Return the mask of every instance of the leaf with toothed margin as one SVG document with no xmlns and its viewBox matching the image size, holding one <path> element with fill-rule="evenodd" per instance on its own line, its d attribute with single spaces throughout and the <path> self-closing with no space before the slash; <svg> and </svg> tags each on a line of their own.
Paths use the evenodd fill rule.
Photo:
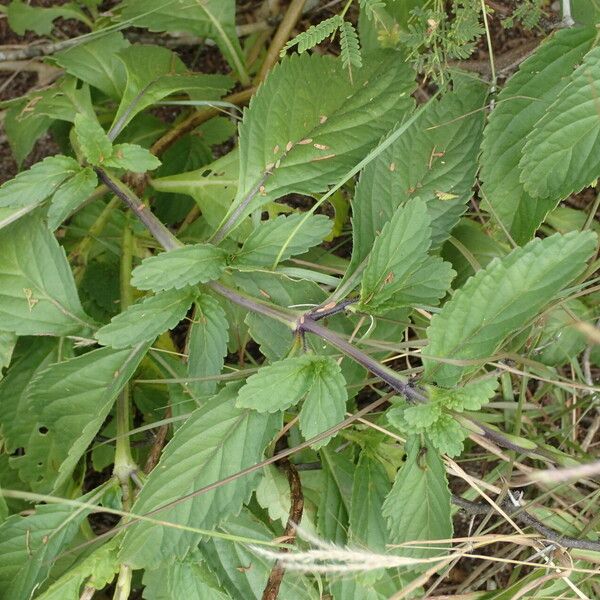
<svg viewBox="0 0 600 600">
<path fill-rule="evenodd" d="M 142 514 L 155 510 L 192 492 L 221 480 L 259 462 L 262 458 L 265 449 L 281 426 L 282 420 L 281 414 L 265 414 L 236 406 L 236 398 L 240 385 L 236 383 L 226 386 L 220 393 L 194 412 L 178 430 L 164 450 L 157 466 L 150 474 L 132 508 L 133 513 Z M 225 519 L 237 515 L 256 486 L 258 472 L 214 488 L 196 497 L 187 499 L 158 513 L 161 520 L 191 527 L 206 529 L 214 528 Z M 128 528 L 123 541 L 120 559 L 134 568 L 152 568 L 164 561 L 184 556 L 199 543 L 201 535 L 194 532 L 142 522 L 137 522 Z"/>
<path fill-rule="evenodd" d="M 229 213 L 236 216 L 236 222 L 259 207 L 288 193 L 312 194 L 323 191 L 358 163 L 376 144 L 379 139 L 413 109 L 413 103 L 410 94 L 414 86 L 412 70 L 396 51 L 377 54 L 355 73 L 353 84 L 334 57 L 304 54 L 286 58 L 274 68 L 252 99 L 240 127 L 240 174 L 237 194 Z M 281 102 L 284 89 L 287 101 Z"/>
<path fill-rule="evenodd" d="M 101 328 L 96 332 L 95 337 L 100 344 L 117 348 L 124 348 L 132 346 L 141 342 L 153 340 L 162 333 L 174 327 L 184 318 L 195 297 L 196 292 L 192 287 L 179 290 L 174 289 L 160 292 L 133 305 L 123 312 L 113 318 L 110 323 Z"/>
</svg>

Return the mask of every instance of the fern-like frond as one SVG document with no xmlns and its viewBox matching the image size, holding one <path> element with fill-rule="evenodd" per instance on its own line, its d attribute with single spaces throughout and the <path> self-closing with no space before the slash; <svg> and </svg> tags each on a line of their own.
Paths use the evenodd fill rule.
<svg viewBox="0 0 600 600">
<path fill-rule="evenodd" d="M 379 0 L 359 0 L 360 7 L 370 21 L 374 16 L 377 16 L 376 9 L 378 8 L 382 8 L 386 5 L 383 1 Z"/>
<path fill-rule="evenodd" d="M 327 37 L 335 32 L 344 23 L 342 19 L 338 14 L 332 17 L 323 21 L 316 25 L 312 26 L 306 31 L 301 33 L 287 43 L 279 55 L 284 56 L 287 51 L 297 45 L 298 54 L 301 54 L 307 50 L 312 48 L 323 41 Z"/>
<path fill-rule="evenodd" d="M 344 68 L 348 68 L 350 75 L 351 80 L 352 78 L 352 66 L 359 68 L 362 66 L 362 57 L 357 33 L 353 25 L 347 21 L 343 21 L 340 27 L 340 37 L 341 57 Z"/>
</svg>

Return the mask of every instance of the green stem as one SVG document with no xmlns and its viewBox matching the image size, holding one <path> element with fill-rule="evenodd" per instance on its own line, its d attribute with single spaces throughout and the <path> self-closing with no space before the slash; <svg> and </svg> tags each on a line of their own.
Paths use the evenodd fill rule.
<svg viewBox="0 0 600 600">
<path fill-rule="evenodd" d="M 130 476 L 133 471 L 137 470 L 137 466 L 131 454 L 129 433 L 130 425 L 130 401 L 129 384 L 126 384 L 117 398 L 115 410 L 117 435 L 115 452 L 114 473 L 121 485 L 123 493 L 123 505 L 125 510 L 129 510 L 131 503 L 131 485 Z M 133 303 L 133 295 L 130 281 L 133 259 L 134 238 L 128 222 L 123 229 L 122 252 L 120 270 L 121 311 L 125 310 Z"/>
</svg>

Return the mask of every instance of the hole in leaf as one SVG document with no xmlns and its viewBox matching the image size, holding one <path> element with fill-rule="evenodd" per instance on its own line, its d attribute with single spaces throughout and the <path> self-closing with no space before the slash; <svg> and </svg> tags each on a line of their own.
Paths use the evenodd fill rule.
<svg viewBox="0 0 600 600">
<path fill-rule="evenodd" d="M 48 428 L 44 426 L 40 426 L 38 430 L 40 434 L 45 435 L 49 432 Z"/>
</svg>

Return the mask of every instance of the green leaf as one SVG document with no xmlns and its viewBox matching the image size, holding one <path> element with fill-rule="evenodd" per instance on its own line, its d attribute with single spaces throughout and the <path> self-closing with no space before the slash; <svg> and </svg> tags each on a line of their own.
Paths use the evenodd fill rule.
<svg viewBox="0 0 600 600">
<path fill-rule="evenodd" d="M 307 440 L 343 421 L 345 415 L 347 398 L 346 383 L 341 371 L 340 367 L 332 357 L 323 356 L 312 362 L 313 378 L 299 415 L 299 426 L 303 436 Z M 327 444 L 332 435 L 310 445 L 313 449 L 317 449 Z"/>
<path fill-rule="evenodd" d="M 13 104 L 6 110 L 3 125 L 11 150 L 19 168 L 21 168 L 23 161 L 30 153 L 36 142 L 48 129 L 52 122 L 52 119 L 44 115 L 31 114 L 31 112 L 24 111 L 28 104 L 27 99 L 22 102 Z"/>
<path fill-rule="evenodd" d="M 20 0 L 13 0 L 7 7 L 6 14 L 10 28 L 16 33 L 21 36 L 25 35 L 25 31 L 32 31 L 41 36 L 47 35 L 51 33 L 53 26 L 53 21 L 60 17 L 68 19 L 76 19 L 89 25 L 89 21 L 80 9 L 71 3 L 61 6 L 46 8 L 29 6 Z"/>
<path fill-rule="evenodd" d="M 368 548 L 374 551 L 384 552 L 388 539 L 387 527 L 382 512 L 382 506 L 385 498 L 390 491 L 390 483 L 385 469 L 379 461 L 372 458 L 367 451 L 362 450 L 355 472 L 352 491 L 352 508 L 350 514 L 350 538 L 353 544 L 362 547 Z"/>
<path fill-rule="evenodd" d="M 431 442 L 440 453 L 453 457 L 459 456 L 463 450 L 463 442 L 466 438 L 468 434 L 453 417 L 447 414 L 442 414 L 427 430 L 427 434 Z"/>
<path fill-rule="evenodd" d="M 201 545 L 200 550 L 211 570 L 219 579 L 222 587 L 233 599 L 260 600 L 266 585 L 273 566 L 273 561 L 260 556 L 246 545 L 214 538 Z M 221 530 L 231 535 L 266 541 L 272 541 L 276 534 L 245 507 L 237 517 L 226 522 L 221 526 Z M 322 596 L 318 593 L 310 579 L 304 575 L 288 571 L 282 581 L 279 596 L 282 600 L 319 600 Z"/>
<path fill-rule="evenodd" d="M 156 291 L 167 290 L 172 288 L 179 289 L 192 285 L 218 279 L 225 269 L 226 265 L 226 251 L 209 244 L 194 244 L 171 250 L 143 260 L 140 266 L 136 267 L 132 273 L 132 284 L 139 289 Z"/>
<path fill-rule="evenodd" d="M 90 41 L 54 54 L 50 60 L 63 68 L 70 74 L 98 89 L 111 98 L 120 98 L 125 88 L 126 80 L 126 73 L 124 65 L 116 55 L 122 50 L 130 45 L 120 32 L 112 32 L 95 38 Z"/>
<path fill-rule="evenodd" d="M 391 220 L 386 224 L 374 243 L 362 278 L 361 293 L 361 307 L 370 312 L 382 312 L 390 308 L 398 308 L 415 304 L 436 304 L 445 294 L 455 273 L 451 268 L 450 264 L 428 256 L 431 240 L 430 219 L 425 202 L 415 199 L 398 208 Z"/>
<path fill-rule="evenodd" d="M 69 157 L 61 155 L 48 157 L 34 165 L 29 169 L 18 174 L 15 178 L 8 181 L 0 187 L 0 207 L 18 207 L 35 206 L 53 194 L 64 181 L 79 171 L 80 167 L 76 161 Z"/>
<path fill-rule="evenodd" d="M 582 63 L 571 76 L 569 84 L 561 90 L 553 103 L 536 123 L 532 132 L 528 135 L 519 166 L 521 170 L 521 182 L 528 193 L 536 197 L 561 199 L 590 185 L 595 185 L 595 181 L 600 175 L 600 120 L 598 116 L 598 99 L 596 82 L 600 79 L 600 47 L 594 47 L 584 58 Z"/>
<path fill-rule="evenodd" d="M 349 21 L 343 21 L 340 26 L 340 56 L 344 68 L 349 69 L 351 76 L 352 74 L 352 66 L 358 68 L 362 67 L 362 58 L 358 36 L 354 27 Z"/>
<path fill-rule="evenodd" d="M 201 2 L 190 2 L 186 0 L 174 0 L 168 4 L 161 0 L 128 0 L 125 4 L 122 15 L 123 19 L 135 19 L 135 27 L 145 27 L 152 31 L 186 32 L 201 37 L 210 37 L 216 42 L 229 63 L 241 78 L 244 86 L 249 83 L 244 65 L 244 58 L 239 44 L 235 26 L 235 0 L 205 0 Z"/>
<path fill-rule="evenodd" d="M 113 148 L 113 153 L 103 164 L 108 167 L 128 170 L 137 173 L 141 173 L 158 168 L 161 165 L 161 161 L 146 149 L 136 144 L 122 143 L 124 144 L 116 144 Z"/>
<path fill-rule="evenodd" d="M 305 397 L 313 409 L 321 412 L 321 416 L 325 417 L 326 412 L 328 421 L 338 417 L 342 406 L 345 408 L 345 384 L 342 376 L 330 357 L 318 356 L 311 354 L 306 354 L 296 357 L 286 358 L 275 363 L 261 368 L 257 373 L 249 377 L 240 391 L 237 406 L 241 408 L 251 408 L 261 412 L 274 412 L 287 409 Z M 324 430 L 317 423 L 311 421 L 310 410 L 306 410 L 304 418 L 304 425 L 307 432 Z M 334 406 L 330 408 L 323 404 L 328 394 L 332 394 Z M 325 380 L 328 376 L 332 378 L 331 387 Z"/>
<path fill-rule="evenodd" d="M 453 533 L 451 517 L 451 499 L 443 463 L 437 451 L 429 443 L 422 447 L 418 436 L 412 436 L 406 443 L 406 461 L 399 471 L 392 488 L 383 505 L 383 515 L 387 520 L 391 543 L 397 543 L 439 540 L 451 538 Z M 403 556 L 415 558 L 427 558 L 441 555 L 440 548 L 447 544 L 436 544 L 435 547 L 427 547 L 403 548 L 397 551 Z"/>
<path fill-rule="evenodd" d="M 352 204 L 354 245 L 349 273 L 353 272 L 369 254 L 378 235 L 400 206 L 417 197 L 425 201 L 431 219 L 432 243 L 437 246 L 446 239 L 464 211 L 469 200 L 477 169 L 476 163 L 484 121 L 485 87 L 477 83 L 465 83 L 453 91 L 445 94 L 441 100 L 430 102 L 414 123 L 385 151 L 365 167 L 358 182 Z M 437 194 L 441 192 L 456 195 L 455 199 L 441 200 Z"/>
<path fill-rule="evenodd" d="M 117 348 L 126 348 L 139 343 L 153 340 L 162 333 L 174 327 L 184 318 L 195 297 L 195 291 L 189 287 L 179 290 L 169 290 L 160 292 L 133 305 L 112 319 L 111 322 L 97 331 L 95 337 L 100 344 Z"/>
<path fill-rule="evenodd" d="M 523 62 L 517 74 L 512 77 L 498 96 L 498 102 L 491 114 L 482 145 L 481 164 L 484 198 L 491 206 L 490 210 L 506 227 L 517 243 L 522 244 L 528 241 L 548 213 L 560 198 L 555 193 L 541 197 L 533 197 L 526 192 L 520 179 L 521 171 L 519 165 L 526 142 L 526 138 L 551 104 L 568 83 L 574 69 L 592 45 L 596 36 L 596 30 L 592 28 L 573 28 L 558 31 L 548 38 L 532 56 Z M 544 169 L 544 178 L 549 172 Z"/>
<path fill-rule="evenodd" d="M 104 422 L 118 394 L 133 374 L 148 349 L 147 343 L 134 348 L 117 351 L 110 348 L 97 349 L 82 356 L 52 365 L 40 373 L 32 380 L 25 393 L 24 408 L 33 425 L 28 440 L 24 445 L 25 453 L 11 460 L 11 466 L 18 469 L 21 479 L 30 483 L 31 488 L 43 494 L 58 490 L 67 480 Z"/>
<path fill-rule="evenodd" d="M 429 427 L 435 423 L 441 416 L 441 408 L 433 403 L 428 403 L 407 407 L 403 412 L 402 418 L 408 426 L 411 433 L 416 433 Z M 392 409 L 387 416 L 392 424 L 396 424 L 394 410 L 400 409 Z"/>
<path fill-rule="evenodd" d="M 33 593 L 47 578 L 54 562 L 58 556 L 74 538 L 89 511 L 62 504 L 37 505 L 34 513 L 28 516 L 13 515 L 0 525 L 0 600 L 28 599 L 32 597 Z M 99 496 L 96 490 L 79 499 L 84 502 L 93 502 Z"/>
<path fill-rule="evenodd" d="M 102 165 L 113 154 L 112 143 L 99 123 L 95 118 L 82 114 L 77 114 L 74 119 L 75 131 L 75 135 L 83 154 L 88 162 L 93 165 Z"/>
<path fill-rule="evenodd" d="M 18 448 L 24 446 L 28 439 L 30 431 L 34 424 L 31 417 L 26 408 L 25 391 L 30 381 L 34 378 L 50 364 L 57 360 L 58 348 L 58 340 L 51 338 L 21 338 L 17 351 L 21 350 L 15 358 L 5 377 L 0 383 L 0 432 L 5 450 L 11 454 Z"/>
<path fill-rule="evenodd" d="M 80 303 L 72 274 L 63 249 L 37 216 L 29 215 L 0 230 L 0 319 L 0 330 L 13 332 L 19 335 L 54 335 L 61 336 L 81 333 L 85 329 L 92 326 Z"/>
<path fill-rule="evenodd" d="M 270 266 L 275 262 L 280 250 L 288 239 L 292 237 L 279 261 L 286 260 L 292 256 L 306 252 L 309 248 L 318 244 L 328 235 L 332 228 L 331 220 L 323 215 L 313 215 L 307 216 L 299 213 L 288 216 L 281 215 L 274 219 L 262 222 L 248 237 L 239 251 L 235 253 L 231 262 L 232 266 L 245 265 L 259 265 Z M 308 218 L 296 235 L 293 235 L 295 229 L 304 218 Z"/>
<path fill-rule="evenodd" d="M 323 191 L 342 176 L 369 152 L 383 135 L 413 107 L 410 93 L 414 85 L 412 71 L 395 53 L 379 55 L 360 70 L 352 84 L 334 57 L 304 54 L 287 58 L 274 68 L 252 99 L 240 127 L 240 184 L 230 212 L 240 213 L 237 220 L 270 201 L 292 192 L 311 194 Z M 293 105 L 281 101 L 281 94 L 284 89 L 287 97 L 295 99 Z M 245 200 L 253 192 L 259 192 L 246 207 Z M 324 89 L 323 81 L 329 82 Z"/>
<path fill-rule="evenodd" d="M 202 294 L 196 300 L 192 324 L 189 332 L 187 349 L 188 357 L 187 373 L 190 378 L 206 377 L 220 374 L 224 363 L 224 358 L 227 353 L 228 333 L 229 326 L 225 312 L 218 302 L 210 296 Z M 214 394 L 217 387 L 217 381 L 190 381 L 188 386 L 196 395 L 203 396 Z"/>
<path fill-rule="evenodd" d="M 475 411 L 479 410 L 493 398 L 496 392 L 498 385 L 497 379 L 493 378 L 488 378 L 477 381 L 471 382 L 461 387 L 455 387 L 451 389 L 445 389 L 432 386 L 427 386 L 431 402 L 439 405 L 445 408 L 461 412 L 465 411 Z"/>
<path fill-rule="evenodd" d="M 214 483 L 260 461 L 266 447 L 281 425 L 281 416 L 262 414 L 252 410 L 236 408 L 235 402 L 238 385 L 230 385 L 192 414 L 176 433 L 163 452 L 159 464 L 150 474 L 132 509 L 134 513 L 142 514 L 179 499 L 193 491 Z M 215 527 L 224 519 L 238 514 L 243 503 L 247 502 L 257 480 L 256 474 L 243 477 L 225 485 L 220 485 L 200 495 L 159 512 L 159 519 L 192 527 L 209 529 Z M 151 567 L 163 560 L 182 557 L 199 542 L 200 535 L 187 531 L 138 522 L 128 529 L 122 544 L 121 559 L 134 568 Z"/>
<path fill-rule="evenodd" d="M 47 214 L 49 229 L 53 231 L 79 206 L 90 196 L 95 189 L 98 183 L 96 174 L 91 167 L 86 167 L 62 184 L 54 194 L 52 201 Z"/>
<path fill-rule="evenodd" d="M 18 338 L 13 332 L 0 331 L 0 380 L 2 380 L 4 368 L 10 364 L 13 352 Z"/>
<path fill-rule="evenodd" d="M 203 562 L 199 553 L 195 552 L 186 560 L 177 560 L 152 571 L 146 570 L 143 577 L 144 591 L 144 599 L 149 600 L 171 600 L 175 598 L 185 598 L 189 600 L 228 600 L 232 597 L 220 590 L 219 582 Z"/>
<path fill-rule="evenodd" d="M 339 28 L 343 21 L 339 14 L 324 20 L 315 25 L 311 25 L 307 30 L 302 32 L 292 39 L 288 41 L 279 54 L 282 58 L 288 50 L 296 46 L 299 54 L 301 54 L 317 45 L 333 34 Z"/>
<path fill-rule="evenodd" d="M 586 261 L 596 251 L 597 235 L 588 231 L 554 235 L 542 240 L 537 238 L 522 248 L 518 248 L 502 259 L 495 259 L 467 281 L 432 319 L 427 332 L 429 343 L 423 350 L 424 375 L 429 380 L 446 387 L 454 386 L 463 375 L 477 369 L 477 365 L 461 366 L 439 362 L 435 359 L 471 360 L 478 359 L 483 363 L 487 357 L 495 353 L 507 337 L 526 325 L 555 299 L 557 294 L 584 270 Z"/>
<path fill-rule="evenodd" d="M 61 577 L 54 582 L 40 595 L 36 596 L 36 600 L 79 600 L 81 596 L 80 590 L 84 583 L 89 588 L 100 590 L 110 583 L 119 569 L 119 564 L 117 560 L 117 543 L 113 540 L 104 544 L 95 550 L 89 555 L 75 565 L 70 567 Z"/>
<path fill-rule="evenodd" d="M 189 72 L 177 55 L 166 48 L 155 46 L 133 45 L 122 50 L 119 54 L 127 73 L 127 83 L 110 131 L 120 132 L 135 115 L 171 94 L 183 91 L 196 100 L 219 100 L 231 86 L 231 79 L 221 75 L 212 75 L 196 74 Z M 144 13 L 148 8 L 148 3 L 144 0 Z M 174 6 L 168 5 L 169 12 L 174 10 Z"/>
<path fill-rule="evenodd" d="M 322 448 L 319 453 L 321 457 L 324 476 L 317 516 L 317 524 L 320 535 L 325 539 L 338 544 L 345 544 L 347 540 L 348 522 L 348 515 L 352 510 L 352 496 L 355 468 L 354 464 L 342 453 L 338 453 Z"/>
</svg>

